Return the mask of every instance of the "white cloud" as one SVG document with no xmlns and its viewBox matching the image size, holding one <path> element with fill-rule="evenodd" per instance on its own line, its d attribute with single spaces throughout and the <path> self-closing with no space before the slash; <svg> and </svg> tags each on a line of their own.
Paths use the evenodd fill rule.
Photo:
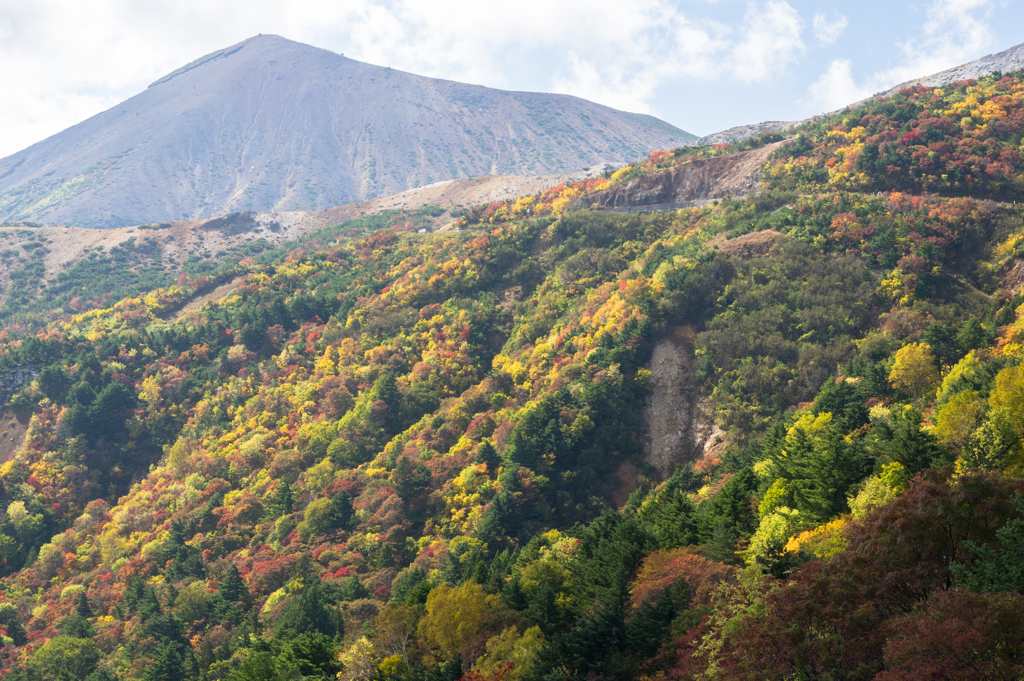
<svg viewBox="0 0 1024 681">
<path fill-rule="evenodd" d="M 930 75 L 983 56 L 994 44 L 994 32 L 988 22 L 992 4 L 991 0 L 932 0 L 926 11 L 926 19 L 918 34 L 898 46 L 902 56 L 901 64 L 868 75 L 859 82 L 854 78 L 852 62 L 847 59 L 833 60 L 827 67 L 818 80 L 809 87 L 807 104 L 815 110 L 832 111 L 905 82 Z"/>
<path fill-rule="evenodd" d="M 117 103 L 188 61 L 263 31 L 334 50 L 361 60 L 427 75 L 488 85 L 567 92 L 625 110 L 655 112 L 658 102 L 680 99 L 669 88 L 699 87 L 706 97 L 732 83 L 768 83 L 791 71 L 808 54 L 804 29 L 810 28 L 815 44 L 833 41 L 848 27 L 846 18 L 832 11 L 800 17 L 798 0 L 749 0 L 745 12 L 729 14 L 734 4 L 711 0 L 635 0 L 625 9 L 620 0 L 520 0 L 510 4 L 467 0 L 148 0 L 145 4 L 134 0 L 0 0 L 0 89 L 6 106 L 0 108 L 0 156 L 9 154 Z M 988 14 L 1001 0 L 928 0 L 927 14 L 915 37 L 899 45 L 896 65 L 857 78 L 855 65 L 829 64 L 807 94 L 816 107 L 839 100 L 843 93 L 870 92 L 977 57 L 993 43 Z"/>
<path fill-rule="evenodd" d="M 816 112 L 830 112 L 870 96 L 872 92 L 857 84 L 853 76 L 851 60 L 846 59 L 838 59 L 830 62 L 821 77 L 809 87 L 810 104 Z"/>
<path fill-rule="evenodd" d="M 901 65 L 876 75 L 875 80 L 893 85 L 919 77 L 930 75 L 981 56 L 994 44 L 995 35 L 987 20 L 991 5 L 991 0 L 933 0 L 926 13 L 927 18 L 920 36 L 900 45 L 905 60 Z"/>
<path fill-rule="evenodd" d="M 816 13 L 813 20 L 813 29 L 815 37 L 821 45 L 829 45 L 835 42 L 843 33 L 848 25 L 848 21 L 846 17 L 834 11 L 835 18 L 831 20 L 821 13 Z"/>
<path fill-rule="evenodd" d="M 622 109 L 647 112 L 651 111 L 651 101 L 657 89 L 666 83 L 681 78 L 702 80 L 716 77 L 720 69 L 719 57 L 727 48 L 729 27 L 713 22 L 693 22 L 667 5 L 649 7 L 644 20 L 636 23 L 609 44 L 597 44 L 585 50 L 569 50 L 565 65 L 552 80 L 552 90 L 576 95 Z"/>
<path fill-rule="evenodd" d="M 740 81 L 747 83 L 768 81 L 778 75 L 804 51 L 805 47 L 800 37 L 804 22 L 794 8 L 786 2 L 779 0 L 771 0 L 762 7 L 750 5 L 746 13 L 742 39 L 734 48 L 732 68 L 735 75 Z"/>
<path fill-rule="evenodd" d="M 658 88 L 680 79 L 704 81 L 733 79 L 748 83 L 772 81 L 806 50 L 800 36 L 804 24 L 796 10 L 784 0 L 772 0 L 761 5 L 749 5 L 741 24 L 734 26 L 707 20 L 693 20 L 665 2 L 650 2 L 634 7 L 631 15 L 634 21 L 628 28 L 608 26 L 603 32 L 593 33 L 603 37 L 601 43 L 586 51 L 573 49 L 567 56 L 567 65 L 553 81 L 553 89 L 621 108 L 636 111 L 649 111 Z M 611 11 L 606 18 L 613 24 L 621 23 L 622 13 Z M 587 32 L 601 28 L 588 25 Z"/>
</svg>

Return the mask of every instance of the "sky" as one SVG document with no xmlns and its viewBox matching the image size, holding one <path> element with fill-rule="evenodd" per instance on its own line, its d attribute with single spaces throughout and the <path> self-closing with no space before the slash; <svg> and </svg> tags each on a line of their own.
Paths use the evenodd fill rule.
<svg viewBox="0 0 1024 681">
<path fill-rule="evenodd" d="M 899 0 L 893 1 L 711 0 L 317 0 L 0 0 L 0 157 L 7 156 L 131 97 L 165 74 L 201 56 L 261 33 L 270 33 L 338 52 L 359 60 L 421 74 L 504 89 L 568 93 L 624 110 L 651 114 L 694 134 L 704 135 L 738 125 L 769 120 L 797 120 L 836 109 L 887 88 L 1024 42 L 1024 0 Z"/>
</svg>

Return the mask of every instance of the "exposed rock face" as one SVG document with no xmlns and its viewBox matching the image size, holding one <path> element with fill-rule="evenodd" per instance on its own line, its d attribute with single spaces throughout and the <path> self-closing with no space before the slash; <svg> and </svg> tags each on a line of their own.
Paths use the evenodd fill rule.
<svg viewBox="0 0 1024 681">
<path fill-rule="evenodd" d="M 263 213 L 244 212 L 229 214 L 225 216 L 207 221 L 202 226 L 203 231 L 217 231 L 226 236 L 235 236 L 243 234 L 262 232 L 268 230 L 272 232 L 280 232 L 282 228 L 281 223 L 276 219 L 274 213 Z"/>
<path fill-rule="evenodd" d="M 655 468 L 661 477 L 667 477 L 677 466 L 700 459 L 713 447 L 720 432 L 714 424 L 713 414 L 702 397 L 695 381 L 696 361 L 694 350 L 694 328 L 686 326 L 673 328 L 655 346 L 649 368 L 652 373 L 653 389 L 646 402 L 643 415 L 643 444 L 644 460 Z"/>
<path fill-rule="evenodd" d="M 1024 290 L 1024 259 L 1018 258 L 1012 258 L 1003 265 L 998 272 L 998 276 L 1001 283 L 1001 296 L 1008 299 L 1012 298 Z"/>
<path fill-rule="evenodd" d="M 743 196 L 757 189 L 759 170 L 771 152 L 785 141 L 757 149 L 709 159 L 700 159 L 652 173 L 582 198 L 579 203 L 585 207 L 619 208 L 677 204 L 733 196 Z"/>
<path fill-rule="evenodd" d="M 25 384 L 35 379 L 38 375 L 38 367 L 33 365 L 26 365 L 17 367 L 0 373 L 0 402 L 6 404 L 15 393 Z"/>
<path fill-rule="evenodd" d="M 425 77 L 360 62 L 276 36 L 263 35 L 204 57 L 152 84 L 148 89 L 115 107 L 16 154 L 0 160 L 0 221 L 27 220 L 87 227 L 117 227 L 157 222 L 206 219 L 230 212 L 322 210 L 360 200 L 381 197 L 444 180 L 484 175 L 556 173 L 625 162 L 691 142 L 696 137 L 652 117 L 622 112 L 571 96 L 504 91 Z"/>
</svg>

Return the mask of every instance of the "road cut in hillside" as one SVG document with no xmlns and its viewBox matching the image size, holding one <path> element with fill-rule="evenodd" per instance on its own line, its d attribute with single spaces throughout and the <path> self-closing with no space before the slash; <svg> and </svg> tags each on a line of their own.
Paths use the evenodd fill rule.
<svg viewBox="0 0 1024 681">
<path fill-rule="evenodd" d="M 753 150 L 706 159 L 699 159 L 636 178 L 631 181 L 585 196 L 578 201 L 579 206 L 605 209 L 638 208 L 670 204 L 678 204 L 723 198 L 727 196 L 740 197 L 755 192 L 759 187 L 759 172 L 769 155 L 787 141 L 783 141 Z"/>
</svg>

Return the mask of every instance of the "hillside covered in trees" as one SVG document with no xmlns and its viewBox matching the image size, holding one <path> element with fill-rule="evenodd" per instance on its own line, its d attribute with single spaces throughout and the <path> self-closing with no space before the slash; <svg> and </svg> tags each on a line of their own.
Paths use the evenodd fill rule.
<svg viewBox="0 0 1024 681">
<path fill-rule="evenodd" d="M 686 210 L 632 215 L 573 208 L 579 197 L 671 166 L 781 141 L 772 133 L 731 145 L 659 152 L 614 174 L 468 210 L 454 231 L 418 234 L 422 215 L 393 212 L 336 225 L 282 249 L 237 253 L 220 264 L 197 262 L 153 291 L 126 278 L 124 299 L 69 309 L 70 286 L 33 299 L 36 309 L 0 334 L 0 374 L 11 387 L 10 408 L 31 421 L 22 446 L 0 469 L 0 663 L 4 679 L 497 681 L 583 679 L 1010 679 L 1024 675 L 1024 252 L 1024 73 L 916 89 L 798 128 L 765 164 L 759 194 Z M 651 352 L 660 337 L 683 325 L 695 330 L 695 384 L 720 430 L 716 446 L 662 478 L 644 458 L 639 424 L 652 387 Z M 182 305 L 214 284 L 239 278 L 233 294 L 182 314 Z M 757 233 L 764 252 L 743 253 L 728 243 Z"/>
</svg>

